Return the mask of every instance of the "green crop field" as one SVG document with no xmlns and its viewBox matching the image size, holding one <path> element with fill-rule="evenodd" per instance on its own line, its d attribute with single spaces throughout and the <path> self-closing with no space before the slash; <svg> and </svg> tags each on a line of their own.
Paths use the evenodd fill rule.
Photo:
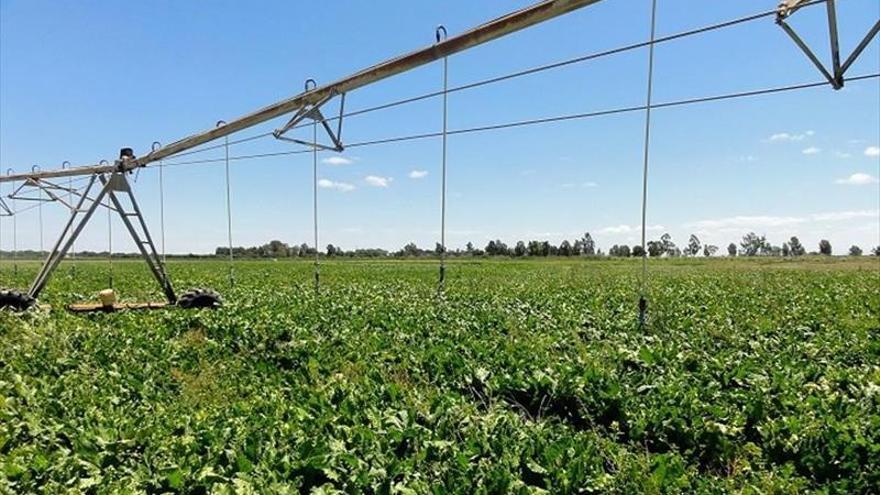
<svg viewBox="0 0 880 495">
<path fill-rule="evenodd" d="M 92 299 L 106 284 L 106 265 L 95 261 L 61 266 L 41 301 L 54 309 L 0 315 L 0 493 L 688 493 L 801 493 L 806 492 L 877 493 L 880 479 L 880 258 L 859 259 L 749 260 L 651 260 L 648 324 L 640 329 L 637 322 L 638 260 L 453 261 L 445 297 L 436 296 L 436 262 L 342 261 L 323 264 L 321 295 L 313 294 L 311 266 L 304 262 L 243 262 L 236 265 L 236 288 L 229 288 L 226 264 L 211 261 L 171 262 L 169 270 L 179 289 L 211 285 L 224 295 L 225 307 L 215 311 L 167 310 L 74 316 L 61 309 L 67 303 Z M 141 262 L 116 262 L 115 287 L 124 301 L 160 297 Z M 0 285 L 26 287 L 38 264 L 22 264 L 16 278 L 8 262 L 0 267 Z"/>
</svg>

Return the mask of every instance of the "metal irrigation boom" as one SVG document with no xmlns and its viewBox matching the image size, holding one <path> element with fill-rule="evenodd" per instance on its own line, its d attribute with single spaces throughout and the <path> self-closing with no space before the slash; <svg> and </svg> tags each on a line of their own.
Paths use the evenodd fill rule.
<svg viewBox="0 0 880 495">
<path fill-rule="evenodd" d="M 305 118 L 311 118 L 310 114 L 335 97 L 382 80 L 411 70 L 453 54 L 466 50 L 586 6 L 597 3 L 602 0 L 545 0 L 531 6 L 495 19 L 461 34 L 413 52 L 383 62 L 332 83 L 303 92 L 293 97 L 272 104 L 249 114 L 230 121 L 225 125 L 192 135 L 157 149 L 138 159 L 131 153 L 125 153 L 116 164 L 109 166 L 92 165 L 61 170 L 22 174 L 0 177 L 0 183 L 31 178 L 43 178 L 62 177 L 131 170 L 191 149 L 214 140 L 260 124 L 284 115 L 296 112 L 290 122 L 276 132 L 276 138 Z"/>
<path fill-rule="evenodd" d="M 135 199 L 126 175 L 137 169 L 282 116 L 292 114 L 288 122 L 271 133 L 275 138 L 308 146 L 313 152 L 319 149 L 341 151 L 344 147 L 341 136 L 345 97 L 348 92 L 408 71 L 592 4 L 602 0 L 545 0 L 495 19 L 457 36 L 448 38 L 437 36 L 436 44 L 383 62 L 324 86 L 307 85 L 303 92 L 203 132 L 189 136 L 165 146 L 154 146 L 145 156 L 137 157 L 131 148 L 121 148 L 119 159 L 112 163 L 102 160 L 99 164 L 43 171 L 35 167 L 30 172 L 0 176 L 0 183 L 21 181 L 9 198 L 36 201 L 59 201 L 70 209 L 71 216 L 28 292 L 24 294 L 0 289 L 0 307 L 23 309 L 33 304 L 57 267 L 67 254 L 85 225 L 99 207 L 118 213 L 165 295 L 168 303 L 184 307 L 212 307 L 219 304 L 219 297 L 211 290 L 190 291 L 178 299 L 166 274 L 164 255 L 159 256 Z M 815 66 L 834 89 L 843 88 L 847 71 L 880 30 L 879 19 L 848 56 L 842 60 L 839 47 L 835 0 L 782 0 L 775 10 L 656 39 L 653 32 L 650 41 L 607 51 L 599 55 L 578 58 L 489 80 L 495 82 L 508 78 L 584 60 L 671 40 L 774 15 L 776 22 Z M 787 22 L 788 18 L 802 8 L 822 3 L 826 5 L 832 65 L 828 69 Z M 330 145 L 318 144 L 316 135 L 311 142 L 284 136 L 288 132 L 309 119 L 314 131 L 320 126 L 331 140 Z M 338 116 L 326 119 L 320 108 L 338 96 L 340 100 Z M 82 176 L 90 182 L 82 194 L 70 186 L 70 177 Z M 34 198 L 20 195 L 24 188 L 38 188 L 41 196 Z M 722 98 L 780 91 L 772 88 L 739 95 L 727 95 Z M 0 199 L 0 215 L 15 215 Z M 673 103 L 651 105 L 650 90 L 645 112 Z M 717 97 L 687 100 L 675 104 L 722 99 Z M 67 188 L 51 181 L 62 177 L 68 178 Z M 539 119 L 533 122 L 562 120 L 569 117 Z M 490 129 L 512 126 L 507 124 L 481 128 Z M 651 124 L 646 120 L 646 144 Z M 642 107 L 631 107 L 620 111 L 636 111 Z M 94 186 L 97 190 L 94 198 L 88 196 Z M 450 91 L 444 82 L 444 99 Z M 649 154 L 645 146 L 645 171 Z M 644 313 L 644 293 L 639 305 Z M 227 181 L 227 208 L 229 212 L 229 190 Z M 337 120 L 335 130 L 328 123 Z M 855 80 L 877 75 L 849 78 Z M 399 138 L 375 142 L 393 142 Z M 799 87 L 812 87 L 816 84 L 806 84 Z M 229 161 L 227 140 L 226 164 Z M 649 78 L 653 67 L 649 63 Z M 233 251 L 230 238 L 230 258 Z"/>
<path fill-rule="evenodd" d="M 54 178 L 80 176 L 90 176 L 88 186 L 76 205 L 69 205 L 71 216 L 33 283 L 26 294 L 0 289 L 0 307 L 23 309 L 32 305 L 95 211 L 103 206 L 118 213 L 164 293 L 169 304 L 193 307 L 215 306 L 220 300 L 213 292 L 198 291 L 188 293 L 178 300 L 166 273 L 164 260 L 158 254 L 126 177 L 126 173 L 237 132 L 288 114 L 293 114 L 288 122 L 273 133 L 276 138 L 323 149 L 342 150 L 341 132 L 345 93 L 405 72 L 600 1 L 596 0 L 545 0 L 476 27 L 464 33 L 438 42 L 428 47 L 385 61 L 327 85 L 310 88 L 299 94 L 213 128 L 152 150 L 139 159 L 131 148 L 122 148 L 118 159 L 113 164 L 105 163 L 47 171 L 33 170 L 29 173 L 0 176 L 0 183 L 22 181 L 25 185 L 49 192 L 61 188 L 48 180 Z M 307 118 L 322 126 L 332 141 L 331 147 L 284 137 L 285 133 Z M 319 108 L 337 96 L 341 98 L 337 130 L 332 130 Z M 101 185 L 96 198 L 90 198 L 88 194 L 97 182 Z M 125 208 L 119 197 L 129 198 L 129 207 Z M 101 205 L 105 195 L 110 201 Z"/>
</svg>

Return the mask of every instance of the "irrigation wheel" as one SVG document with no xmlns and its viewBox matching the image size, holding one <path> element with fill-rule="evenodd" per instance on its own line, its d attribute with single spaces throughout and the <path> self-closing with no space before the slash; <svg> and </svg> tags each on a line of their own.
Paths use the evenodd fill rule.
<svg viewBox="0 0 880 495">
<path fill-rule="evenodd" d="M 7 289 L 0 289 L 0 310 L 9 309 L 15 311 L 23 311 L 33 306 L 36 301 L 27 295 L 15 290 Z"/>
<path fill-rule="evenodd" d="M 187 309 L 196 309 L 205 308 L 214 309 L 222 306 L 222 300 L 219 294 L 210 289 L 204 288 L 198 288 L 187 291 L 178 298 L 177 304 L 180 308 Z"/>
</svg>

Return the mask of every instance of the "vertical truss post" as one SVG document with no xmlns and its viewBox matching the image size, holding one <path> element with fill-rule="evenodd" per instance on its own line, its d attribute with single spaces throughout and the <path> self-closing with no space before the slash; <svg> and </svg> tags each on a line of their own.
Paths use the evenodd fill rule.
<svg viewBox="0 0 880 495">
<path fill-rule="evenodd" d="M 839 40 L 835 4 L 835 0 L 826 0 L 826 7 L 829 30 L 830 47 L 832 59 L 832 69 L 834 76 L 834 84 L 838 87 L 843 87 L 843 76 L 841 69 L 839 47 Z"/>
<path fill-rule="evenodd" d="M 18 275 L 17 254 L 17 202 L 14 196 L 15 189 L 14 184 L 10 184 L 13 189 L 13 194 L 9 194 L 12 201 L 12 206 L 10 215 L 12 216 L 13 230 L 13 247 L 12 251 L 13 273 L 14 277 Z M 6 172 L 7 176 L 13 174 L 12 168 L 8 168 Z"/>
<path fill-rule="evenodd" d="M 71 212 L 75 209 L 75 205 L 73 203 L 73 194 L 72 177 L 68 177 L 67 188 L 68 188 L 67 201 L 66 205 Z M 76 251 L 75 242 L 71 248 L 70 255 L 71 261 L 75 261 Z M 76 278 L 76 264 L 72 262 L 71 267 L 71 274 L 72 278 Z M 62 170 L 70 167 L 71 163 L 68 161 L 64 161 L 61 166 Z"/>
</svg>

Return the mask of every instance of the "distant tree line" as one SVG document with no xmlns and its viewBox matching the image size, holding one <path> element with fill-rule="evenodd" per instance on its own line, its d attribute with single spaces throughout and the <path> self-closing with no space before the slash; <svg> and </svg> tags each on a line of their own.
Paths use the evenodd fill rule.
<svg viewBox="0 0 880 495">
<path fill-rule="evenodd" d="M 544 240 L 518 241 L 510 245 L 498 239 L 489 241 L 482 249 L 468 241 L 464 249 L 447 250 L 446 255 L 450 257 L 577 257 L 612 257 L 619 258 L 648 256 L 654 258 L 665 257 L 669 258 L 682 257 L 715 256 L 719 251 L 719 247 L 711 244 L 703 244 L 696 235 L 690 235 L 687 244 L 681 247 L 677 246 L 670 234 L 665 233 L 658 239 L 647 241 L 644 253 L 640 245 L 615 244 L 605 253 L 596 244 L 590 233 L 585 233 L 582 237 L 573 241 L 563 240 L 558 246 Z M 731 242 L 726 249 L 727 257 L 753 257 L 760 256 L 795 257 L 807 255 L 832 255 L 832 247 L 829 241 L 824 239 L 819 242 L 816 250 L 808 252 L 796 235 L 780 245 L 772 245 L 765 236 L 750 232 L 737 243 Z M 318 255 L 322 257 L 375 258 L 395 257 L 400 258 L 437 257 L 443 249 L 438 242 L 433 249 L 422 249 L 414 243 L 408 243 L 396 252 L 378 248 L 366 248 L 347 250 L 329 243 Z M 315 257 L 315 248 L 305 243 L 290 245 L 279 240 L 273 240 L 260 246 L 244 247 L 233 247 L 234 258 L 282 258 Z M 14 254 L 17 259 L 44 259 L 49 253 L 32 250 L 17 250 Z M 83 259 L 107 259 L 109 252 L 82 251 L 67 255 Z M 113 259 L 140 258 L 140 253 L 113 252 Z M 214 253 L 215 257 L 229 257 L 229 247 L 217 247 Z M 848 256 L 862 256 L 863 250 L 854 244 L 848 251 Z M 209 255 L 190 254 L 184 255 L 169 255 L 168 258 L 202 258 Z M 13 258 L 13 251 L 3 250 L 0 254 L 0 259 L 7 260 Z M 880 245 L 870 250 L 873 256 L 880 256 Z"/>
<path fill-rule="evenodd" d="M 605 254 L 596 244 L 590 233 L 586 233 L 575 241 L 563 240 L 558 246 L 544 240 L 518 241 L 511 246 L 499 239 L 489 241 L 484 248 L 475 247 L 472 242 L 468 242 L 464 249 L 447 250 L 445 254 L 450 257 L 492 257 L 496 256 L 513 257 L 548 257 L 552 256 L 567 257 L 581 256 L 588 257 L 615 257 L 619 258 L 648 256 L 653 258 L 664 257 L 711 257 L 719 253 L 719 246 L 702 243 L 696 235 L 690 235 L 687 244 L 681 247 L 677 246 L 670 234 L 664 233 L 659 239 L 647 241 L 644 251 L 641 245 L 613 245 Z M 741 256 L 750 257 L 761 256 L 796 257 L 808 254 L 806 249 L 796 236 L 779 246 L 769 243 L 765 236 L 750 232 L 744 236 L 738 244 L 731 242 L 727 247 L 727 257 Z M 400 258 L 431 257 L 439 256 L 444 250 L 438 242 L 433 249 L 424 249 L 411 242 L 399 249 L 391 252 L 377 248 L 347 250 L 329 243 L 319 255 L 323 257 L 346 257 L 369 258 L 395 257 Z M 232 248 L 235 258 L 291 258 L 315 256 L 315 249 L 307 244 L 291 245 L 278 240 L 274 240 L 261 246 Z M 818 250 L 809 254 L 832 255 L 831 243 L 823 238 L 818 245 Z M 217 257 L 229 256 L 229 247 L 217 247 L 215 253 Z M 853 245 L 849 250 L 849 256 L 860 256 L 864 253 L 860 247 Z M 871 253 L 880 257 L 880 245 L 872 249 Z"/>
</svg>

